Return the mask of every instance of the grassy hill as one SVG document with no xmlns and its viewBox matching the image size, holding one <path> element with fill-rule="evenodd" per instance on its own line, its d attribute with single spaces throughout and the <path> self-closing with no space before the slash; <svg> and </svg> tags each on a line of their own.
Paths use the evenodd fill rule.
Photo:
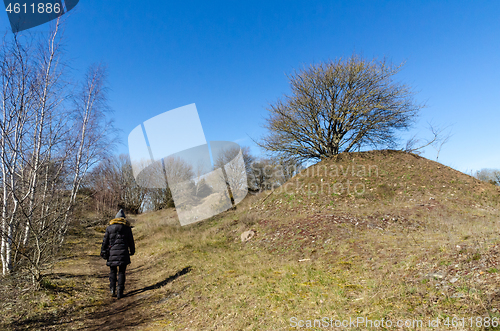
<svg viewBox="0 0 500 331">
<path fill-rule="evenodd" d="M 116 330 L 120 325 L 131 330 L 292 330 L 302 321 L 326 318 L 322 323 L 360 318 L 376 321 L 391 321 L 395 327 L 398 320 L 409 321 L 416 327 L 421 320 L 424 329 L 430 329 L 428 320 L 440 319 L 439 329 L 449 329 L 442 323 L 455 317 L 470 324 L 469 318 L 500 318 L 499 263 L 500 188 L 478 180 L 438 163 L 418 156 L 397 151 L 376 151 L 343 154 L 308 168 L 275 191 L 248 197 L 235 209 L 191 226 L 179 227 L 174 210 L 142 214 L 134 220 L 137 250 L 127 275 L 127 296 L 119 302 L 107 296 L 106 268 L 98 256 L 103 227 L 83 229 L 75 228 L 67 248 L 78 246 L 78 250 L 70 250 L 48 278 L 46 290 L 21 297 L 20 302 L 31 304 L 4 315 L 2 329 L 55 329 Z M 256 230 L 256 236 L 243 244 L 239 234 L 250 229 Z M 372 329 L 360 324 L 354 330 Z"/>
</svg>

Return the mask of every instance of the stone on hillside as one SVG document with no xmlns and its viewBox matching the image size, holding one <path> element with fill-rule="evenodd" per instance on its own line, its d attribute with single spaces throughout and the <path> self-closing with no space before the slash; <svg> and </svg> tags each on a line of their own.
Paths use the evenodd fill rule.
<svg viewBox="0 0 500 331">
<path fill-rule="evenodd" d="M 443 279 L 444 277 L 445 276 L 441 273 L 438 272 L 434 273 L 430 273 L 425 276 L 428 278 Z"/>
<path fill-rule="evenodd" d="M 456 293 L 452 295 L 451 298 L 461 298 L 465 296 L 463 293 Z"/>
<path fill-rule="evenodd" d="M 246 242 L 250 240 L 254 236 L 256 232 L 253 230 L 249 230 L 244 232 L 241 234 L 241 240 L 242 242 Z"/>
</svg>

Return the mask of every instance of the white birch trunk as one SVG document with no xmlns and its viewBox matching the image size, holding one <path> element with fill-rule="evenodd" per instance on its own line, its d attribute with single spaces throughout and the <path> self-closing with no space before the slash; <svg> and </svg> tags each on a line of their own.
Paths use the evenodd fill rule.
<svg viewBox="0 0 500 331">
<path fill-rule="evenodd" d="M 29 238 L 30 228 L 32 226 L 33 214 L 35 202 L 36 191 L 38 182 L 38 174 L 40 166 L 40 153 L 41 151 L 43 134 L 44 130 L 47 107 L 47 102 L 52 76 L 52 65 L 54 60 L 56 49 L 56 45 L 55 45 L 59 24 L 56 24 L 55 29 L 51 36 L 50 45 L 50 54 L 44 74 L 44 84 L 39 116 L 37 119 L 34 143 L 35 141 L 35 146 L 33 158 L 34 158 L 32 168 L 32 179 L 30 182 L 30 193 L 28 217 L 25 226 L 23 245 L 27 244 Z M 49 146 L 49 156 L 50 154 L 50 148 L 53 146 Z"/>
</svg>

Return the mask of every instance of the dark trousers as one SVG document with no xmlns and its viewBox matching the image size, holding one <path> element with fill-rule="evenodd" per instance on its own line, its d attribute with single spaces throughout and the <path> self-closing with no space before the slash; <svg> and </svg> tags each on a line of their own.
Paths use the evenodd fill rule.
<svg viewBox="0 0 500 331">
<path fill-rule="evenodd" d="M 119 267 L 115 266 L 110 266 L 110 272 L 109 276 L 110 284 L 110 288 L 116 288 L 117 282 L 118 279 L 118 289 L 124 290 L 125 280 L 125 274 L 127 265 L 120 265 Z"/>
</svg>

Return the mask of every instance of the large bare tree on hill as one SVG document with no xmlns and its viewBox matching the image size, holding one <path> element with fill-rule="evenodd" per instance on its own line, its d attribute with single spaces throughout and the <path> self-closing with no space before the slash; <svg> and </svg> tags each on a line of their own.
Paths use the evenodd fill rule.
<svg viewBox="0 0 500 331">
<path fill-rule="evenodd" d="M 402 68 L 403 64 L 394 65 L 384 60 L 379 61 L 375 60 L 369 61 L 357 55 L 353 55 L 349 58 L 326 62 L 296 71 L 289 76 L 291 93 L 268 107 L 269 114 L 263 127 L 269 131 L 258 144 L 272 154 L 288 159 L 294 159 L 300 161 L 319 160 L 341 153 L 369 146 L 376 148 L 383 146 L 391 147 L 396 145 L 396 131 L 409 128 L 422 106 L 414 101 L 414 91 L 407 85 L 394 81 L 394 77 Z"/>
</svg>

